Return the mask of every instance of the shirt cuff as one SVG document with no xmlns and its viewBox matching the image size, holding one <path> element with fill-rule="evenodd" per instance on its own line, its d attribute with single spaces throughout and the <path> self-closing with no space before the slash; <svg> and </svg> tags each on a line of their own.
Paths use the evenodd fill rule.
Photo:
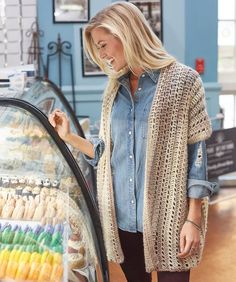
<svg viewBox="0 0 236 282">
<path fill-rule="evenodd" d="M 205 180 L 192 179 L 188 179 L 187 192 L 189 198 L 194 198 L 199 199 L 205 197 L 209 197 L 213 195 L 214 193 L 218 191 L 218 184 L 214 182 L 209 182 Z"/>
<path fill-rule="evenodd" d="M 84 159 L 91 165 L 94 167 L 97 166 L 98 163 L 103 153 L 105 148 L 105 144 L 103 140 L 99 138 L 89 138 L 89 140 L 93 145 L 94 154 L 94 158 L 91 158 L 84 154 L 83 155 Z"/>
</svg>

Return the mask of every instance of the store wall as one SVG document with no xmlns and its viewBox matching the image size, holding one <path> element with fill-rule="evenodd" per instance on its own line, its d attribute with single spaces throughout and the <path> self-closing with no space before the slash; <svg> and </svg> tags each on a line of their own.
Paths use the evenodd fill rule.
<svg viewBox="0 0 236 282">
<path fill-rule="evenodd" d="M 205 59 L 205 72 L 202 77 L 206 91 L 207 103 L 209 115 L 214 118 L 219 111 L 219 106 L 218 95 L 220 88 L 217 82 L 217 1 L 213 0 L 200 0 L 196 1 L 188 0 L 163 0 L 163 12 L 164 44 L 165 48 L 181 62 L 186 64 L 194 68 L 196 58 L 200 57 Z M 52 1 L 44 0 L 38 1 L 38 10 L 39 26 L 44 32 L 44 36 L 40 42 L 44 48 L 44 54 L 47 53 L 47 46 L 48 42 L 57 40 L 57 34 L 61 33 L 61 39 L 70 41 L 73 47 L 72 51 L 74 61 L 76 98 L 77 102 L 77 114 L 90 116 L 92 122 L 99 120 L 100 116 L 101 102 L 102 93 L 107 81 L 106 77 L 82 77 L 82 70 L 80 40 L 80 29 L 84 24 L 53 24 Z M 63 80 L 63 91 L 70 101 L 71 86 L 68 65 L 66 62 L 63 66 L 63 73 L 65 76 Z M 90 18 L 98 11 L 110 3 L 116 1 L 106 0 L 90 0 Z M 58 82 L 58 78 L 56 74 L 57 66 L 53 60 L 51 66 L 51 71 L 48 77 L 56 83 Z"/>
<path fill-rule="evenodd" d="M 185 0 L 179 0 L 175 1 L 169 0 L 163 0 L 163 26 L 164 34 L 163 39 L 164 45 L 168 52 L 177 58 L 180 62 L 185 63 L 185 20 L 186 22 L 185 15 Z"/>
<path fill-rule="evenodd" d="M 186 42 L 185 63 L 193 67 L 194 67 L 196 58 L 203 58 L 205 61 L 205 71 L 202 77 L 203 81 L 208 82 L 217 81 L 217 26 L 216 22 L 217 18 L 217 1 L 213 0 L 199 0 L 197 1 L 186 1 Z"/>
<path fill-rule="evenodd" d="M 77 115 L 90 116 L 93 122 L 100 118 L 101 96 L 107 81 L 107 77 L 83 77 L 82 74 L 81 44 L 80 29 L 85 25 L 84 23 L 72 24 L 68 23 L 64 24 L 58 23 L 53 23 L 53 8 L 52 1 L 45 0 L 41 0 L 37 2 L 38 4 L 38 14 L 39 28 L 44 32 L 44 36 L 40 40 L 40 44 L 43 48 L 43 59 L 46 64 L 46 56 L 48 52 L 47 47 L 48 43 L 52 41 L 56 42 L 59 32 L 62 41 L 69 41 L 72 45 L 73 65 L 74 69 L 75 87 L 77 106 L 76 111 Z M 71 100 L 71 78 L 68 60 L 63 60 L 63 69 L 62 90 L 70 102 Z M 90 17 L 97 13 L 96 12 L 110 3 L 110 0 L 98 0 L 100 1 L 90 0 Z M 50 61 L 49 79 L 57 84 L 59 83 L 58 72 L 58 64 L 56 64 L 56 60 L 55 58 Z"/>
<path fill-rule="evenodd" d="M 219 110 L 219 98 L 220 86 L 217 81 L 217 60 L 218 56 L 217 33 L 218 1 L 212 0 L 204 0 L 192 1 L 186 0 L 185 12 L 186 14 L 185 51 L 185 63 L 194 68 L 196 58 L 203 58 L 205 63 L 205 71 L 201 76 L 205 86 L 207 103 L 209 115 L 213 119 L 212 123 L 215 129 L 220 125 L 215 118 Z"/>
</svg>

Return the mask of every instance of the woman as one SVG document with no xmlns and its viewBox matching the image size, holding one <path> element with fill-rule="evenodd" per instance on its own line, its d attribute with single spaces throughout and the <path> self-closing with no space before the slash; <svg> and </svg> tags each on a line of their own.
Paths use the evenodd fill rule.
<svg viewBox="0 0 236 282">
<path fill-rule="evenodd" d="M 194 70 L 179 63 L 165 51 L 160 41 L 150 28 L 142 13 L 133 4 L 126 2 L 116 2 L 99 12 L 87 25 L 84 32 L 85 45 L 88 55 L 110 78 L 103 98 L 100 133 L 98 139 L 86 140 L 70 132 L 69 119 L 60 110 L 55 110 L 49 119 L 63 140 L 78 148 L 92 165 L 98 164 L 97 176 L 98 202 L 108 259 L 120 263 L 128 282 L 151 281 L 151 272 L 157 269 L 159 282 L 189 282 L 190 269 L 198 264 L 201 258 L 205 238 L 207 214 L 207 199 L 213 187 L 206 179 L 206 153 L 204 140 L 211 136 L 211 126 L 205 107 L 204 91 L 200 77 Z"/>
</svg>

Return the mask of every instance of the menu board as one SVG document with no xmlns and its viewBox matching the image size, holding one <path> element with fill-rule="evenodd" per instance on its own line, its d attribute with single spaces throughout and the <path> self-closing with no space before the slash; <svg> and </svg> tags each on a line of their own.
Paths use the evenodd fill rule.
<svg viewBox="0 0 236 282">
<path fill-rule="evenodd" d="M 214 131 L 210 139 L 206 141 L 207 150 L 208 164 L 208 179 L 216 179 L 218 176 L 235 171 L 236 171 L 236 128 L 229 128 L 231 129 L 226 129 Z"/>
</svg>

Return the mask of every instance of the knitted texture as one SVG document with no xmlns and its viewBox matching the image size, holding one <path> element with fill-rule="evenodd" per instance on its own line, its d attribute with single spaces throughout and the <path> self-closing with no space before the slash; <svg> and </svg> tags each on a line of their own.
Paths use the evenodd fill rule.
<svg viewBox="0 0 236 282">
<path fill-rule="evenodd" d="M 188 161 L 187 144 L 207 139 L 211 134 L 211 125 L 206 111 L 204 90 L 199 76 L 193 69 L 178 63 L 174 63 L 161 70 L 156 93 L 152 105 L 148 122 L 147 150 L 146 159 L 144 193 L 144 211 L 143 215 L 144 227 L 143 233 L 146 270 L 150 272 L 154 270 L 161 271 L 184 271 L 196 266 L 200 261 L 204 244 L 207 222 L 207 199 L 203 199 L 202 210 L 202 226 L 200 248 L 197 254 L 185 259 L 178 259 L 180 233 L 188 212 L 188 205 L 186 188 L 187 182 L 187 167 Z M 109 83 L 104 95 L 102 110 L 100 137 L 105 141 L 105 151 L 99 162 L 97 171 L 98 197 L 99 208 L 107 254 L 109 260 L 119 263 L 123 262 L 124 258 L 119 239 L 115 211 L 110 161 L 111 155 L 110 117 L 113 103 L 119 87 L 118 81 L 114 80 Z"/>
</svg>

